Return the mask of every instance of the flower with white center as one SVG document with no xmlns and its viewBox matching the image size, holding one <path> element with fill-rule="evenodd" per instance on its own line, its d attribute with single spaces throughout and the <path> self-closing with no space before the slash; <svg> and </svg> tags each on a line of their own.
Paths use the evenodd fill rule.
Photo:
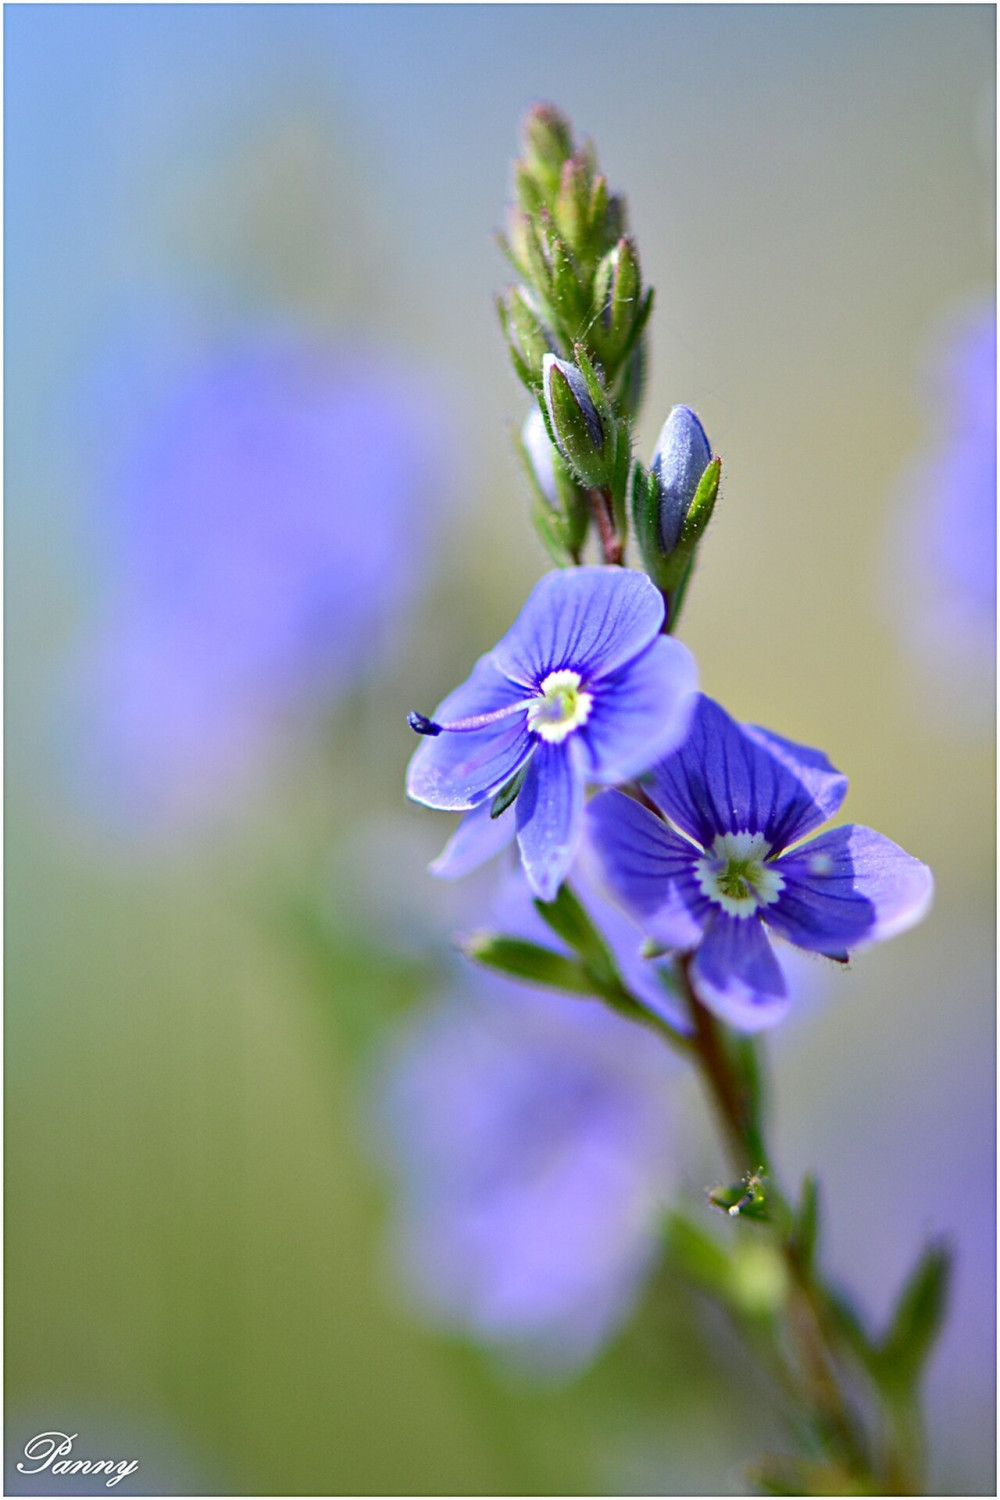
<svg viewBox="0 0 1000 1500">
<path fill-rule="evenodd" d="M 842 825 L 804 843 L 795 843 L 837 811 L 847 791 L 847 779 L 820 753 L 756 727 L 738 725 L 713 701 L 699 694 L 687 741 L 643 778 L 643 788 L 662 817 L 618 791 L 605 791 L 587 809 L 590 841 L 608 889 L 657 945 L 693 955 L 688 972 L 698 998 L 725 1020 L 746 1031 L 773 1024 L 787 1009 L 786 984 L 764 927 L 805 950 L 844 960 L 852 950 L 895 935 L 918 922 L 928 910 L 934 889 L 930 869 L 879 834 L 860 825 Z"/>
<path fill-rule="evenodd" d="M 446 698 L 431 718 L 411 714 L 410 725 L 425 737 L 408 768 L 407 789 L 412 799 L 443 810 L 476 810 L 504 791 L 504 802 L 516 797 L 516 832 L 526 873 L 535 895 L 552 900 L 579 846 L 586 782 L 612 786 L 636 776 L 680 743 L 687 729 L 697 681 L 694 660 L 682 643 L 660 634 L 664 611 L 662 597 L 646 575 L 616 567 L 583 567 L 549 573 L 537 584 L 516 623 L 492 651 L 480 658 L 467 682 Z M 502 842 L 483 815 L 469 820 L 472 843 L 490 853 Z M 464 868 L 477 862 L 463 837 Z"/>
</svg>

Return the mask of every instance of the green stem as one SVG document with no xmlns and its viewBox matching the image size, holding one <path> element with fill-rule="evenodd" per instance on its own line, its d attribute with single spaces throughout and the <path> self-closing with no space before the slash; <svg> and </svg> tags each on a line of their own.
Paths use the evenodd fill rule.
<svg viewBox="0 0 1000 1500">
<path fill-rule="evenodd" d="M 793 1216 L 775 1181 L 769 1176 L 767 1192 L 774 1214 L 773 1227 L 792 1288 L 788 1311 L 788 1332 L 805 1381 L 805 1389 L 816 1427 L 831 1451 L 850 1473 L 867 1480 L 874 1472 L 867 1441 L 841 1387 L 835 1336 L 827 1318 L 826 1300 L 811 1268 L 802 1260 L 792 1232 Z M 689 975 L 690 955 L 678 964 L 682 988 L 693 1027 L 692 1052 L 711 1104 L 718 1119 L 733 1164 L 741 1176 L 768 1170 L 768 1158 L 755 1099 L 740 1077 L 726 1042 L 724 1030 L 696 995 Z M 887 1492 L 901 1493 L 894 1484 Z M 899 1473 L 889 1476 L 899 1482 Z"/>
</svg>

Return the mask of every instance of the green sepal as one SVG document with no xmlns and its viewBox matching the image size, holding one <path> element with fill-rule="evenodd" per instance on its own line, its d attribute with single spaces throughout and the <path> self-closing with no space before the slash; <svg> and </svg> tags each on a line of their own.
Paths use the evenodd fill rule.
<svg viewBox="0 0 1000 1500">
<path fill-rule="evenodd" d="M 557 326 L 561 331 L 566 342 L 571 343 L 576 332 L 586 321 L 589 311 L 589 297 L 581 283 L 578 265 L 568 245 L 559 235 L 550 230 L 544 240 L 550 272 L 551 291 L 548 299 L 556 315 Z"/>
<path fill-rule="evenodd" d="M 515 249 L 523 257 L 527 270 L 527 278 L 537 294 L 547 307 L 554 310 L 555 304 L 555 292 L 552 268 L 546 253 L 536 220 L 521 215 L 516 224 L 521 233 L 520 241 L 514 241 Z"/>
<path fill-rule="evenodd" d="M 624 348 L 619 357 L 622 365 L 628 360 L 637 346 L 643 335 L 653 309 L 655 294 L 653 288 L 649 288 L 640 306 L 638 314 L 633 324 Z"/>
<path fill-rule="evenodd" d="M 516 161 L 514 165 L 514 177 L 515 193 L 520 209 L 527 215 L 537 214 L 543 207 L 547 207 L 550 201 L 550 194 L 545 192 L 537 177 L 524 162 Z"/>
<path fill-rule="evenodd" d="M 505 314 L 501 321 L 514 358 L 514 344 L 521 363 L 528 370 L 530 387 L 534 390 L 541 389 L 542 363 L 545 353 L 558 352 L 556 342 L 529 301 L 524 288 L 515 287 L 510 289 L 504 304 Z"/>
<path fill-rule="evenodd" d="M 550 364 L 545 379 L 544 396 L 549 430 L 557 439 L 557 447 L 564 456 L 579 482 L 588 488 L 603 488 L 609 484 L 614 471 L 615 448 L 613 418 L 604 394 L 600 391 L 600 404 L 593 402 L 600 431 L 600 442 L 595 438 L 577 396 L 565 374 L 557 364 Z M 592 401 L 593 386 L 579 366 Z M 582 346 L 576 345 L 576 352 L 580 352 Z"/>
<path fill-rule="evenodd" d="M 533 526 L 542 544 L 552 560 L 559 567 L 563 568 L 579 564 L 578 548 L 575 552 L 571 547 L 567 534 L 568 529 L 565 518 L 553 509 L 544 501 L 535 500 L 532 505 L 530 517 Z"/>
<path fill-rule="evenodd" d="M 523 258 L 518 255 L 513 242 L 514 238 L 514 229 L 512 222 L 510 235 L 501 230 L 494 231 L 494 241 L 501 253 L 518 275 L 528 279 L 529 275 L 527 265 Z"/>
<path fill-rule="evenodd" d="M 631 344 L 632 327 L 642 310 L 641 295 L 641 275 L 637 253 L 631 241 L 623 237 L 604 257 L 597 269 L 593 292 L 593 302 L 596 315 L 588 336 L 596 352 L 609 371 L 617 371 Z"/>
<path fill-rule="evenodd" d="M 600 417 L 606 438 L 613 440 L 617 425 L 614 412 L 606 390 L 595 366 L 590 357 L 586 345 L 576 341 L 573 346 L 574 361 L 582 374 L 592 400 Z"/>
<path fill-rule="evenodd" d="M 692 553 L 703 535 L 713 514 L 718 494 L 721 475 L 721 457 L 716 457 L 711 460 L 702 476 L 684 521 L 677 550 L 686 549 Z"/>
<path fill-rule="evenodd" d="M 555 509 L 541 489 L 532 463 L 519 432 L 511 433 L 515 451 L 532 494 L 531 520 L 540 539 L 552 559 L 561 567 L 579 564 L 590 518 L 587 494 L 574 481 L 552 436 L 548 415 L 542 399 L 539 407 L 553 451 L 553 468 L 556 479 L 556 488 L 561 509 Z"/>
<path fill-rule="evenodd" d="M 491 804 L 490 815 L 491 819 L 495 819 L 502 815 L 512 804 L 516 799 L 524 783 L 531 761 L 527 761 L 495 796 Z"/>
<path fill-rule="evenodd" d="M 515 937 L 480 932 L 466 939 L 461 944 L 463 952 L 472 960 L 490 969 L 527 982 L 576 994 L 593 995 L 595 991 L 593 982 L 580 962 L 543 946 Z"/>
<path fill-rule="evenodd" d="M 589 248 L 591 260 L 596 262 L 600 259 L 613 239 L 609 241 L 608 228 L 608 212 L 609 196 L 606 177 L 599 173 L 593 180 L 590 193 L 590 201 L 588 206 Z"/>
<path fill-rule="evenodd" d="M 534 396 L 541 392 L 541 377 L 536 378 L 522 356 L 517 342 L 511 333 L 508 310 L 502 298 L 496 297 L 495 304 L 511 362 L 517 377 Z"/>
<path fill-rule="evenodd" d="M 875 1371 L 882 1385 L 901 1393 L 911 1390 L 916 1384 L 941 1328 L 946 1310 L 952 1263 L 951 1251 L 944 1243 L 936 1242 L 928 1246 L 902 1289 L 887 1332 L 876 1352 Z"/>
<path fill-rule="evenodd" d="M 551 199 L 558 189 L 563 162 L 573 153 L 572 129 L 568 119 L 551 104 L 538 104 L 528 110 L 522 123 L 522 138 L 525 159 L 519 165 Z"/>
<path fill-rule="evenodd" d="M 564 162 L 561 170 L 560 185 L 552 210 L 554 222 L 558 232 L 578 260 L 585 259 L 587 255 L 589 234 L 589 215 L 590 183 L 585 163 L 578 158 L 572 157 Z"/>
<path fill-rule="evenodd" d="M 670 570 L 660 548 L 659 523 L 659 490 L 654 476 L 637 462 L 632 472 L 631 493 L 631 514 L 633 531 L 643 566 L 662 593 L 669 589 Z"/>
</svg>

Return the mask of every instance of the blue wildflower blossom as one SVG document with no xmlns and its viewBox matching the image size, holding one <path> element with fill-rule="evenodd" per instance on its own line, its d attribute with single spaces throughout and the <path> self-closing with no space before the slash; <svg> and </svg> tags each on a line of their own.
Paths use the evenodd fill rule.
<svg viewBox="0 0 1000 1500">
<path fill-rule="evenodd" d="M 587 1364 L 628 1317 L 657 1256 L 660 1218 L 676 1184 L 672 1094 L 678 1066 L 665 1047 L 601 1006 L 482 974 L 475 995 L 463 991 L 412 1020 L 390 1053 L 378 1079 L 381 1150 L 396 1183 L 391 1236 L 398 1273 L 414 1299 L 436 1322 L 487 1343 L 510 1363 L 565 1375 Z M 524 877 L 509 882 L 493 917 L 507 930 L 542 937 Z"/>
<path fill-rule="evenodd" d="M 252 779 L 287 729 L 313 701 L 331 703 L 392 656 L 403 637 L 402 625 L 424 579 L 443 493 L 450 488 L 450 467 L 439 411 L 405 365 L 348 345 L 322 346 L 290 329 L 248 339 L 236 349 L 164 381 L 121 428 L 101 491 L 109 578 L 104 618 L 74 668 L 71 745 L 74 789 L 103 816 L 132 831 L 160 832 L 204 820 Z"/>
<path fill-rule="evenodd" d="M 695 954 L 689 972 L 697 994 L 719 1017 L 746 1031 L 773 1024 L 787 1009 L 787 985 L 764 928 L 808 951 L 844 961 L 853 949 L 893 936 L 918 922 L 928 909 L 934 887 L 930 870 L 880 834 L 859 825 L 840 826 L 804 843 L 795 843 L 837 811 L 847 791 L 847 779 L 820 753 L 756 727 L 739 725 L 716 703 L 700 694 L 687 741 L 642 780 L 648 795 L 675 827 L 620 792 L 604 792 L 588 808 L 590 838 L 607 886 L 653 939 L 667 948 Z"/>
<path fill-rule="evenodd" d="M 612 785 L 635 776 L 679 743 L 686 730 L 696 686 L 696 667 L 684 645 L 659 633 L 664 613 L 663 599 L 646 575 L 613 567 L 588 567 L 552 572 L 539 581 L 513 627 L 490 653 L 480 657 L 468 681 L 442 701 L 431 720 L 411 714 L 411 726 L 428 737 L 412 757 L 406 778 L 409 797 L 431 807 L 454 811 L 474 809 L 524 773 L 516 804 L 516 830 L 523 862 L 532 889 L 544 899 L 553 899 L 579 845 L 586 781 Z"/>
<path fill-rule="evenodd" d="M 913 667 L 922 675 L 921 692 L 938 723 L 974 719 L 981 713 L 993 722 L 993 669 L 996 643 L 997 361 L 996 313 L 993 304 L 965 314 L 943 328 L 931 367 L 927 406 L 928 440 L 901 477 L 879 581 L 892 622 L 911 649 Z M 950 712 L 940 713 L 943 696 Z"/>
</svg>

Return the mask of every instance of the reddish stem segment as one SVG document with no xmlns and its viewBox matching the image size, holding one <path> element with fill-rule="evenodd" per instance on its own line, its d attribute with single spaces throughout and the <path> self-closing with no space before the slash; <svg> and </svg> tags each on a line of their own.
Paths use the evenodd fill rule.
<svg viewBox="0 0 1000 1500">
<path fill-rule="evenodd" d="M 624 551 L 623 541 L 618 536 L 615 524 L 612 498 L 609 489 L 595 489 L 589 491 L 592 510 L 598 530 L 604 562 L 609 565 L 622 566 Z"/>
</svg>

